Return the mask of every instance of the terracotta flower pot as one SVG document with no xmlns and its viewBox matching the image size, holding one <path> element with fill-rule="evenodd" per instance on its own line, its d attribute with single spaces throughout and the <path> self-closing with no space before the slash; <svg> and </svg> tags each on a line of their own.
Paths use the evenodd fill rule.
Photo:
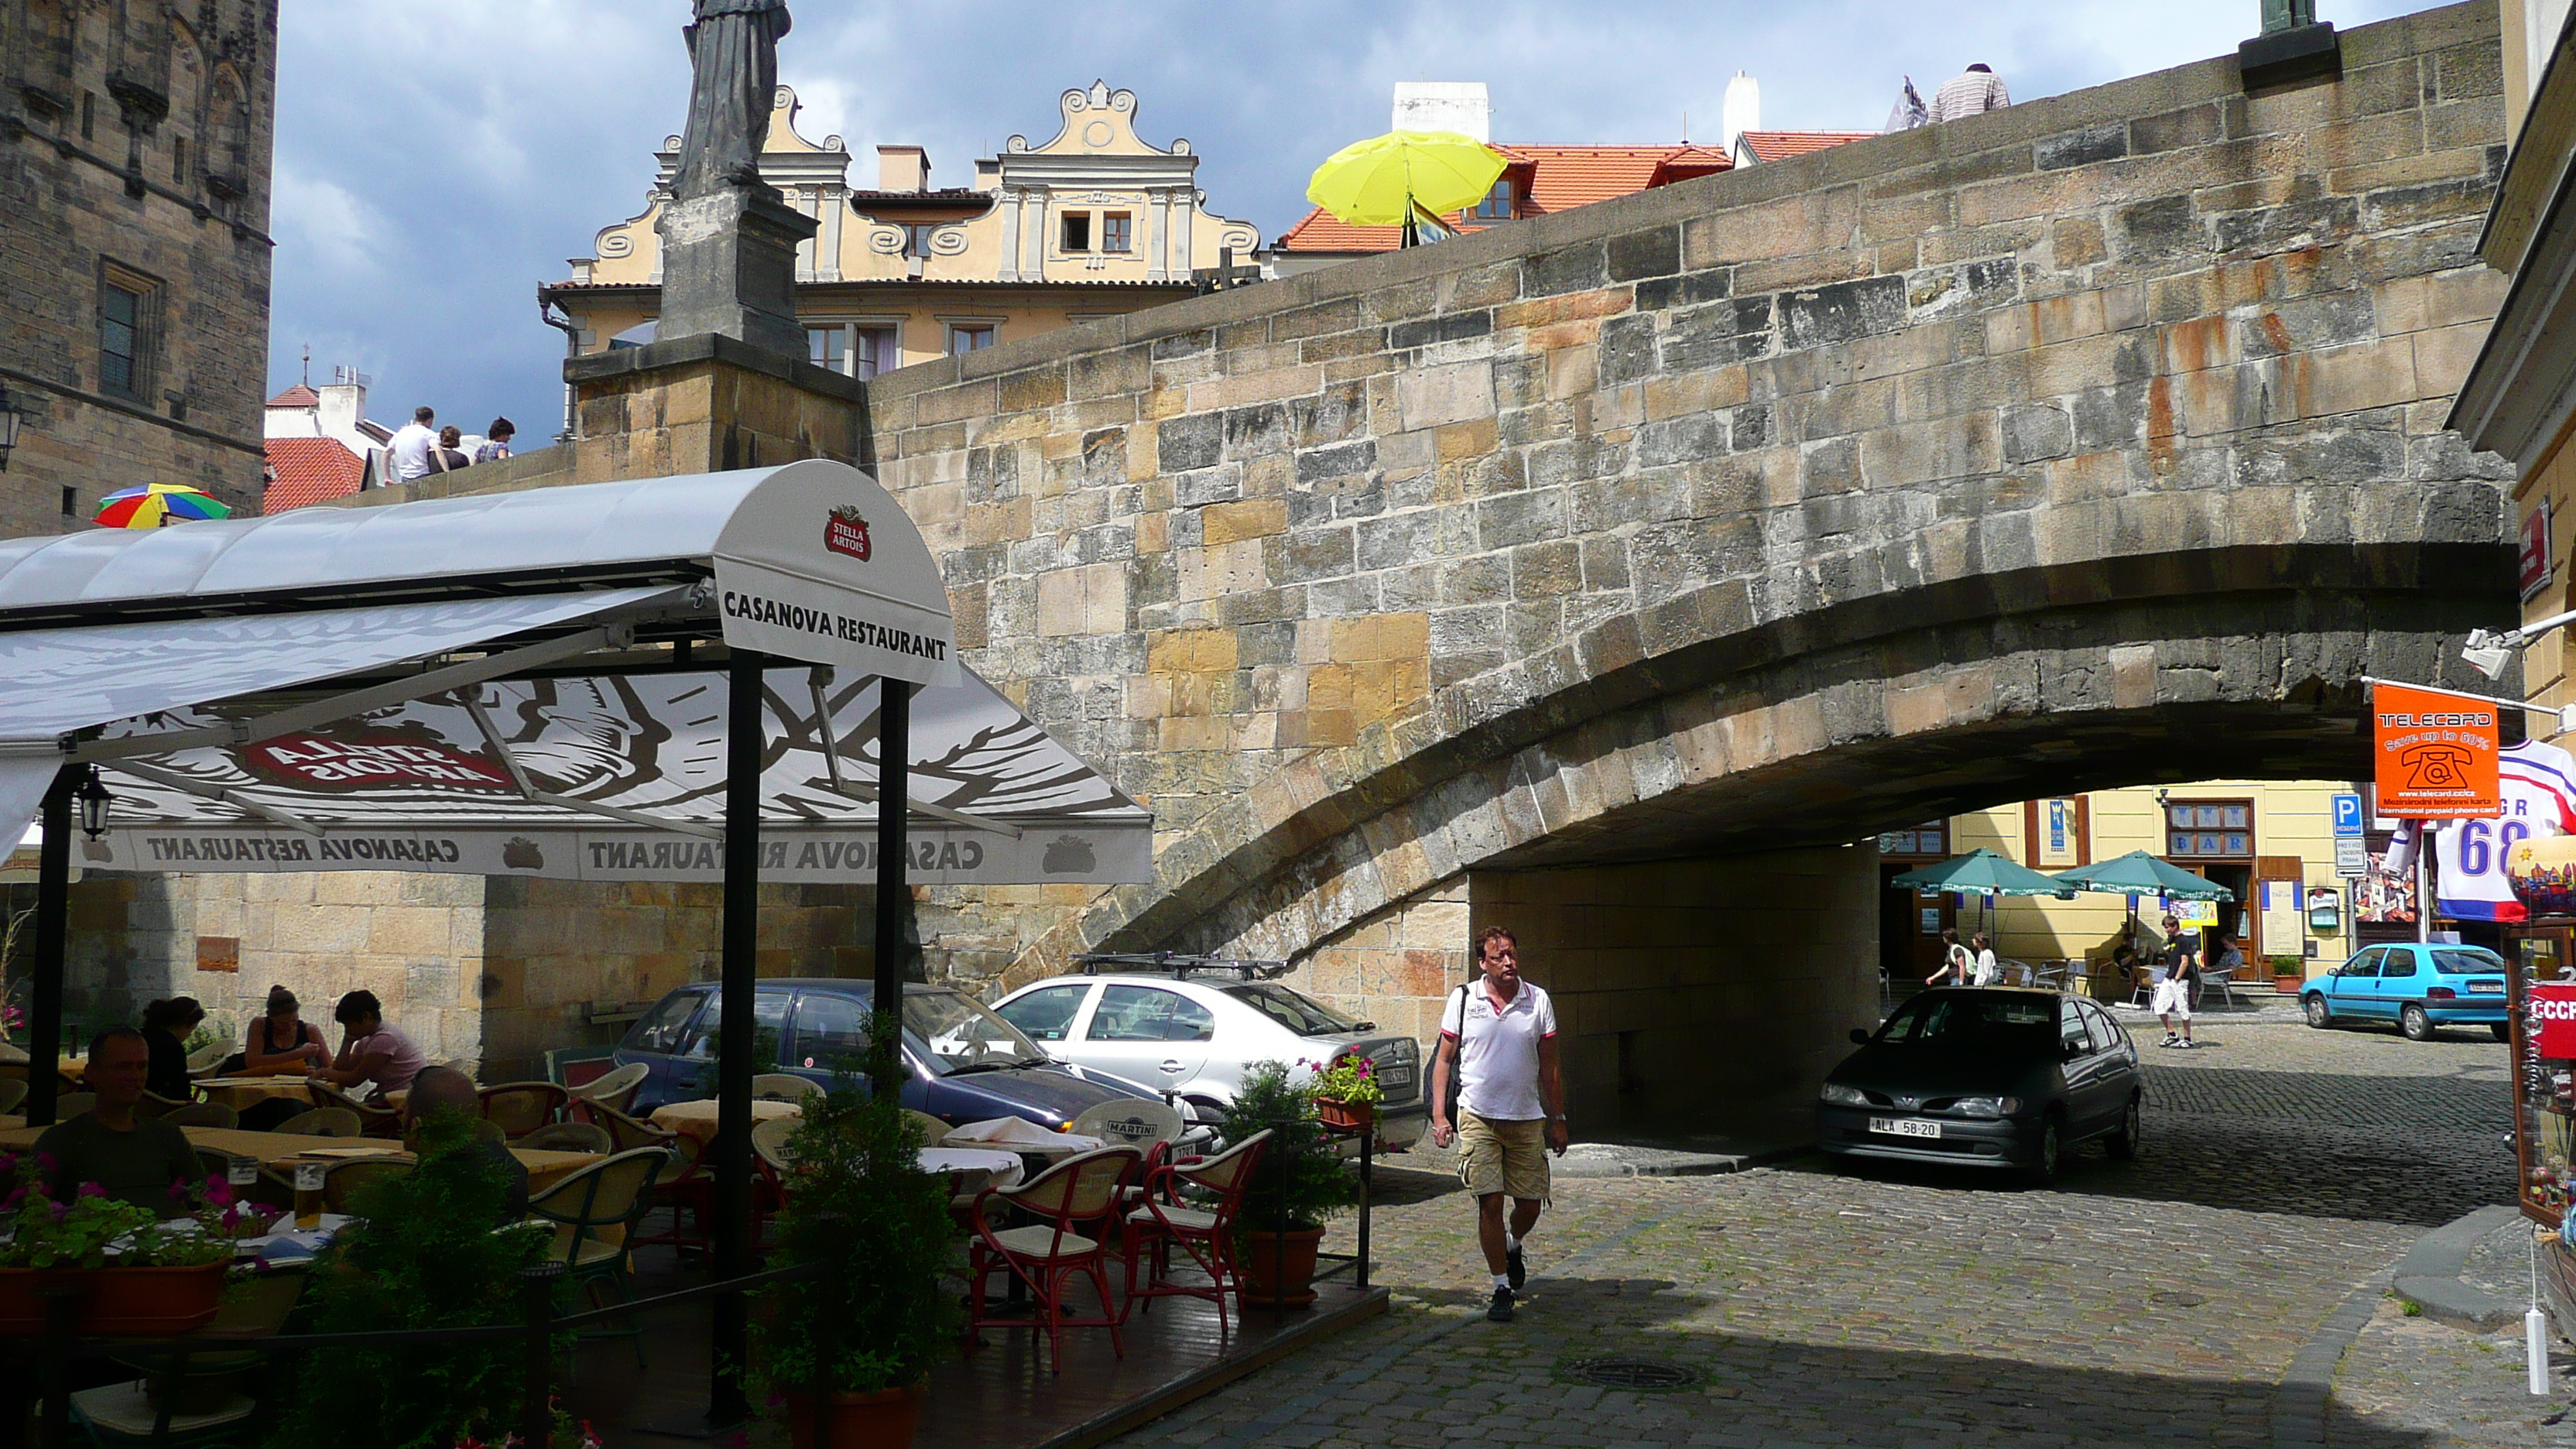
<svg viewBox="0 0 2576 1449">
<path fill-rule="evenodd" d="M 1278 1233 L 1248 1229 L 1238 1263 L 1242 1281 L 1241 1300 L 1246 1306 L 1296 1308 L 1308 1307 L 1317 1299 L 1312 1285 L 1323 1228 Z"/>
<path fill-rule="evenodd" d="M 49 1283 L 75 1281 L 84 1286 L 75 1332 L 90 1336 L 122 1335 L 156 1337 L 189 1333 L 212 1321 L 218 1312 L 226 1264 L 220 1262 L 188 1267 L 47 1270 L 0 1269 L 0 1335 L 38 1334 L 46 1331 L 46 1303 L 36 1290 Z"/>
<path fill-rule="evenodd" d="M 2300 994 L 2305 978 L 2295 974 L 2277 974 L 2275 980 L 2276 993 L 2287 996 L 2295 996 Z"/>
<path fill-rule="evenodd" d="M 818 1443 L 818 1417 L 828 1424 L 830 1449 L 909 1449 L 915 1437 L 925 1388 L 914 1386 L 869 1394 L 789 1392 L 787 1399 L 791 1440 L 796 1449 L 809 1449 Z"/>
<path fill-rule="evenodd" d="M 1333 1099 L 1317 1098 L 1316 1105 L 1320 1119 L 1328 1125 L 1344 1128 L 1361 1128 L 1374 1120 L 1375 1104 L 1346 1102 Z"/>
</svg>

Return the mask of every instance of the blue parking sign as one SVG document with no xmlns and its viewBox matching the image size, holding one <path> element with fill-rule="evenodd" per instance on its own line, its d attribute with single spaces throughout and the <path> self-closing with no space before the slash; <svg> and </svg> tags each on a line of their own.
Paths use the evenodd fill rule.
<svg viewBox="0 0 2576 1449">
<path fill-rule="evenodd" d="M 2359 795 L 2346 793 L 2332 796 L 2334 834 L 2338 836 L 2360 836 L 2364 834 L 2363 802 Z"/>
</svg>

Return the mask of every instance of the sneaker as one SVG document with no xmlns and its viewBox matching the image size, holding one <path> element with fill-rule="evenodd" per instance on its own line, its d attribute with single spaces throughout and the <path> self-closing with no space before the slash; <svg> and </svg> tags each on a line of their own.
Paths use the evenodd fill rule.
<svg viewBox="0 0 2576 1449">
<path fill-rule="evenodd" d="M 1507 1276 L 1510 1288 L 1516 1292 L 1524 1285 L 1527 1277 L 1522 1247 L 1516 1243 L 1507 1250 Z"/>
<path fill-rule="evenodd" d="M 1495 1288 L 1486 1317 L 1489 1322 L 1508 1323 L 1514 1319 L 1514 1299 L 1512 1290 L 1508 1288 Z"/>
<path fill-rule="evenodd" d="M 2172 1047 L 2181 1039 L 2177 1033 L 2167 1031 L 2158 1045 L 2165 1047 Z"/>
<path fill-rule="evenodd" d="M 2193 1039 L 2183 1038 L 2171 1044 L 2180 1049 L 2197 1049 L 2197 1044 Z"/>
</svg>

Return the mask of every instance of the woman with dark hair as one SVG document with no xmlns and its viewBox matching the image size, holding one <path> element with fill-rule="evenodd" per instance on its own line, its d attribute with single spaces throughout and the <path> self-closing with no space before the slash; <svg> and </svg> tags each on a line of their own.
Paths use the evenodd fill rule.
<svg viewBox="0 0 2576 1449">
<path fill-rule="evenodd" d="M 184 1103 L 193 1096 L 184 1041 L 207 1016 L 203 1007 L 192 998 L 183 996 L 149 1003 L 142 1014 L 141 1032 L 149 1050 L 145 1089 L 155 1096 Z"/>
<path fill-rule="evenodd" d="M 271 1076 L 308 1073 L 330 1065 L 332 1057 L 320 1027 L 300 1021 L 300 1002 L 283 984 L 275 984 L 267 995 L 264 1016 L 249 1028 L 243 1051 L 227 1059 L 220 1074 Z M 240 1111 L 240 1126 L 247 1130 L 272 1130 L 282 1122 L 311 1108 L 310 1101 L 273 1097 L 244 1108 Z"/>
<path fill-rule="evenodd" d="M 360 990 L 345 994 L 334 1007 L 334 1019 L 344 1027 L 344 1045 L 331 1065 L 313 1072 L 315 1078 L 346 1089 L 368 1082 L 375 1084 L 367 1101 L 381 1103 L 388 1092 L 407 1089 L 415 1076 L 428 1065 L 423 1051 L 404 1034 L 383 1022 L 381 1001 L 371 992 Z"/>
<path fill-rule="evenodd" d="M 487 426 L 486 440 L 474 450 L 473 464 L 481 465 L 505 460 L 511 456 L 511 444 L 515 434 L 515 425 L 505 417 L 497 417 Z"/>
</svg>

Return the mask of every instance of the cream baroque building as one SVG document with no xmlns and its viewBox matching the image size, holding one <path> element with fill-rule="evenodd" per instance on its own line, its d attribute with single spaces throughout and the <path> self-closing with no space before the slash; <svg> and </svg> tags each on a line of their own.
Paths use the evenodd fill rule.
<svg viewBox="0 0 2576 1449">
<path fill-rule="evenodd" d="M 1253 225 L 1211 213 L 1194 181 L 1199 158 L 1183 138 L 1159 148 L 1137 136 L 1135 94 L 1097 83 L 1061 94 L 1059 131 L 1041 146 L 1011 135 L 1001 155 L 976 161 L 972 185 L 934 188 L 929 157 L 918 145 L 880 145 L 875 189 L 853 187 L 843 138 L 809 141 L 796 130 L 798 102 L 791 88 L 778 88 L 762 165 L 764 176 L 820 227 L 798 258 L 799 307 L 815 362 L 859 376 L 1185 297 L 1228 258 L 1248 268 L 1259 237 Z M 658 175 L 641 214 L 598 233 L 593 257 L 573 259 L 573 278 L 541 289 L 542 298 L 564 311 L 578 351 L 593 352 L 633 339 L 658 316 L 661 261 L 656 226 L 676 169 L 680 137 L 672 136 L 657 155 Z"/>
</svg>

